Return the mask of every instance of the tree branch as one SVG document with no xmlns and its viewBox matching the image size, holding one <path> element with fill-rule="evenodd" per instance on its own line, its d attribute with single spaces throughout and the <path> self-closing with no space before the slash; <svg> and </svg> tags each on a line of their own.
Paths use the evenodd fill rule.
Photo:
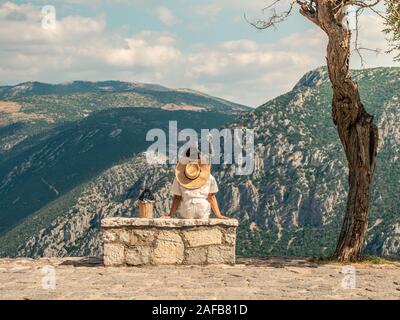
<svg viewBox="0 0 400 320">
<path fill-rule="evenodd" d="M 294 6 L 294 2 L 291 2 L 288 9 L 280 13 L 277 12 L 275 6 L 282 2 L 281 0 L 276 0 L 271 4 L 262 9 L 263 12 L 267 10 L 271 10 L 271 14 L 270 17 L 266 20 L 264 20 L 260 19 L 255 21 L 250 21 L 248 20 L 246 15 L 244 13 L 244 17 L 247 22 L 254 27 L 260 30 L 267 29 L 271 27 L 276 27 L 276 25 L 286 20 L 291 14 Z"/>
<path fill-rule="evenodd" d="M 320 26 L 317 15 L 318 11 L 318 6 L 317 2 L 313 0 L 309 1 L 305 1 L 297 0 L 296 2 L 300 7 L 300 13 L 309 20 L 318 26 Z"/>
<path fill-rule="evenodd" d="M 296 4 L 300 7 L 299 13 L 326 32 L 329 29 L 339 29 L 348 28 L 348 32 L 354 31 L 354 49 L 352 52 L 358 55 L 363 67 L 365 62 L 363 58 L 362 51 L 369 51 L 377 53 L 382 52 L 378 49 L 375 49 L 362 47 L 359 41 L 359 16 L 367 9 L 372 11 L 387 22 L 387 17 L 376 8 L 380 4 L 385 1 L 383 0 L 290 0 L 288 8 L 282 12 L 278 12 L 276 7 L 284 2 L 284 0 L 275 0 L 270 4 L 261 10 L 264 12 L 269 10 L 271 14 L 266 20 L 261 19 L 254 21 L 249 21 L 245 15 L 245 20 L 254 27 L 260 30 L 267 29 L 271 27 L 276 28 L 276 25 L 284 21 L 290 16 Z M 349 13 L 346 9 L 352 6 L 356 8 L 355 15 L 355 30 L 350 30 L 349 26 L 344 25 L 345 18 Z M 319 14 L 326 15 L 332 15 L 334 19 L 319 19 Z M 397 2 L 398 0 L 386 0 Z M 390 29 L 385 31 L 389 33 Z M 323 9 L 323 13 L 319 12 Z"/>
</svg>

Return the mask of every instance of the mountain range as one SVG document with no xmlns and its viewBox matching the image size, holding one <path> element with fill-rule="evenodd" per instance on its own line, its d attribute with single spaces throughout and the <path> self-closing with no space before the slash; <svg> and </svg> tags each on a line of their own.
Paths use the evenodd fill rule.
<svg viewBox="0 0 400 320">
<path fill-rule="evenodd" d="M 116 108 L 135 108 L 140 107 L 161 109 L 171 111 L 215 111 L 231 115 L 242 111 L 249 110 L 249 107 L 234 103 L 195 91 L 187 89 L 170 89 L 159 85 L 113 81 L 94 82 L 76 81 L 70 83 L 58 84 L 49 84 L 37 82 L 27 82 L 12 86 L 0 86 L 0 156 L 26 138 L 44 132 L 61 124 L 80 120 L 96 112 Z"/>
<path fill-rule="evenodd" d="M 196 107 L 206 108 L 191 101 L 194 110 L 166 111 L 171 109 L 160 110 L 160 105 L 142 109 L 134 108 L 121 109 L 115 105 L 97 110 L 86 117 L 74 110 L 72 118 L 79 117 L 65 124 L 63 120 L 21 141 L 15 140 L 13 147 L 4 152 L 4 160 L 0 161 L 1 220 L 9 223 L 0 238 L 0 251 L 3 256 L 37 256 L 101 255 L 102 251 L 99 223 L 102 218 L 110 216 L 136 216 L 135 200 L 144 188 L 150 187 L 156 198 L 156 216 L 167 212 L 171 201 L 169 191 L 173 176 L 173 166 L 147 164 L 143 151 L 146 146 L 138 147 L 142 138 L 134 140 L 131 153 L 120 150 L 127 142 L 105 144 L 110 135 L 123 136 L 122 132 L 135 135 L 149 127 L 144 125 L 131 132 L 130 124 L 124 125 L 126 119 L 141 119 L 150 126 L 156 125 L 148 120 L 149 112 L 158 112 L 158 119 L 168 115 L 175 118 L 182 112 L 182 121 L 198 116 L 187 123 L 197 129 L 202 127 L 249 128 L 255 131 L 255 171 L 249 176 L 237 176 L 235 166 L 229 165 L 214 166 L 213 171 L 220 188 L 218 198 L 224 214 L 239 219 L 237 253 L 244 256 L 265 255 L 329 256 L 333 251 L 338 237 L 345 208 L 347 192 L 347 164 L 331 115 L 332 91 L 326 68 L 319 68 L 304 75 L 291 91 L 272 100 L 253 110 L 236 104 L 223 108 L 212 108 L 199 112 Z M 400 81 L 400 68 L 377 68 L 353 71 L 353 76 L 359 83 L 362 99 L 368 112 L 374 115 L 380 133 L 378 165 L 374 186 L 366 250 L 367 254 L 400 256 L 400 220 L 398 195 L 400 191 L 400 125 L 399 103 Z M 74 164 L 74 157 L 87 148 L 96 150 L 98 143 L 111 150 L 103 156 L 112 159 L 99 166 L 97 171 L 84 176 L 100 153 L 92 152 Z M 33 99 L 39 107 L 42 96 L 23 94 L 10 98 L 8 89 L 0 91 L 8 101 L 29 104 Z M 37 196 L 25 201 L 39 185 L 50 194 L 34 207 L 33 202 Z M 0 128 L 6 129 L 1 138 L 9 137 L 7 130 L 18 130 L 19 120 Z M 84 178 L 73 180 L 80 162 L 86 165 L 80 174 Z M 71 101 L 69 95 L 80 97 L 80 93 L 63 92 L 62 98 Z M 98 127 L 102 128 L 97 138 L 92 138 L 91 133 Z M 63 177 L 68 181 L 74 181 L 67 187 L 63 187 Z M 19 218 L 8 221 L 6 217 L 16 217 L 20 212 L 25 213 Z M 88 135 L 89 141 L 82 144 L 81 135 Z M 56 160 L 66 157 L 64 168 Z M 120 158 L 111 156 L 116 153 L 123 153 Z M 55 184 L 53 176 L 60 176 Z M 57 111 L 50 118 L 56 119 Z M 182 105 L 178 100 L 173 105 Z M 130 111 L 139 113 L 130 116 Z M 61 149 L 64 156 L 58 157 Z M 34 119 L 22 121 L 44 121 Z"/>
<path fill-rule="evenodd" d="M 130 158 L 147 149 L 151 142 L 146 142 L 146 133 L 153 128 L 168 130 L 169 121 L 177 121 L 178 128 L 192 128 L 196 130 L 218 127 L 234 119 L 235 115 L 250 108 L 197 92 L 186 90 L 173 90 L 158 85 L 138 84 L 111 81 L 98 83 L 86 82 L 75 82 L 68 84 L 53 85 L 34 82 L 26 83 L 15 86 L 0 87 L 0 177 L 0 236 L 28 217 L 77 188 L 79 188 L 113 165 Z"/>
</svg>

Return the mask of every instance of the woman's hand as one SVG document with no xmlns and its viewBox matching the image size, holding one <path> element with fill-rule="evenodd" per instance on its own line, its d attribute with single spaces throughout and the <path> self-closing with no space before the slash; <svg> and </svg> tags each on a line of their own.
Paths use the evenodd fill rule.
<svg viewBox="0 0 400 320">
<path fill-rule="evenodd" d="M 168 219 L 173 218 L 173 217 L 181 202 L 182 197 L 177 195 L 174 195 L 172 204 L 171 209 L 169 214 L 162 217 L 163 218 Z"/>
<path fill-rule="evenodd" d="M 165 215 L 160 217 L 163 219 L 171 219 L 172 217 L 168 214 Z"/>
</svg>

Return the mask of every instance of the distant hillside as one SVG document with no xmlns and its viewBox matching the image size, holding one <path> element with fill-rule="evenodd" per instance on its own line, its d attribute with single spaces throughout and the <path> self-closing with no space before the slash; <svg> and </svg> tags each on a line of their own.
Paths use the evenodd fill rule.
<svg viewBox="0 0 400 320">
<path fill-rule="evenodd" d="M 4 86 L 0 87 L 0 99 L 7 99 L 37 95 L 65 95 L 77 93 L 96 93 L 119 92 L 138 92 L 142 93 L 157 92 L 167 92 L 172 90 L 163 86 L 155 84 L 149 84 L 129 82 L 113 81 L 102 81 L 98 82 L 82 81 L 76 81 L 57 84 L 51 84 L 34 81 L 32 82 L 27 82 L 12 86 Z"/>
<path fill-rule="evenodd" d="M 168 110 L 185 110 L 202 112 L 207 111 L 216 111 L 232 115 L 244 111 L 251 110 L 245 106 L 207 95 L 203 93 L 185 89 L 174 90 L 159 85 L 111 81 L 95 82 L 75 81 L 70 83 L 60 84 L 49 84 L 37 82 L 28 82 L 13 86 L 6 86 L 0 87 L 0 155 L 7 152 L 20 142 L 28 137 L 53 128 L 62 123 L 80 120 L 95 112 L 113 108 L 134 107 L 157 108 Z"/>
<path fill-rule="evenodd" d="M 43 133 L 29 138 L 18 144 L 11 153 L 7 153 L 0 163 L 0 234 L 46 204 L 68 192 L 76 186 L 91 179 L 114 164 L 145 150 L 152 142 L 146 142 L 146 134 L 150 129 L 157 128 L 162 129 L 168 132 L 168 121 L 176 120 L 179 128 L 183 129 L 188 127 L 199 131 L 203 128 L 213 128 L 221 126 L 228 121 L 233 120 L 233 116 L 215 111 L 200 112 L 180 111 L 169 111 L 147 108 L 117 108 L 94 113 L 81 121 L 66 123 Z"/>
<path fill-rule="evenodd" d="M 235 168 L 230 166 L 215 166 L 213 170 L 220 187 L 218 196 L 223 212 L 240 220 L 237 249 L 238 255 L 328 255 L 333 252 L 339 233 L 346 202 L 347 188 L 347 169 L 344 154 L 331 115 L 332 90 L 324 67 L 305 74 L 292 91 L 268 102 L 250 113 L 244 114 L 234 123 L 226 126 L 241 126 L 254 129 L 256 134 L 255 172 L 249 176 L 234 176 Z M 151 187 L 156 195 L 156 214 L 165 214 L 170 204 L 169 187 L 173 177 L 173 168 L 165 166 L 150 166 L 145 163 L 143 155 L 137 155 L 101 173 L 94 179 L 50 203 L 0 238 L 0 246 L 3 250 L 3 255 L 15 255 L 36 257 L 44 255 L 100 255 L 102 248 L 98 222 L 106 216 L 129 216 L 137 214 L 130 199 L 136 198 L 144 187 Z M 400 99 L 400 68 L 378 68 L 353 72 L 354 77 L 359 82 L 362 98 L 368 112 L 374 115 L 380 131 L 380 140 L 377 171 L 374 188 L 367 243 L 367 254 L 400 256 L 400 133 L 399 129 L 400 119 L 399 107 Z"/>
</svg>

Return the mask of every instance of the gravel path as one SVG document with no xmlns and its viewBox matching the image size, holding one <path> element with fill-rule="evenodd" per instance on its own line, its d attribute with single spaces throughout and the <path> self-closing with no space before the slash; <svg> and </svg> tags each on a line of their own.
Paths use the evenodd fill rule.
<svg viewBox="0 0 400 320">
<path fill-rule="evenodd" d="M 206 266 L 173 266 L 104 268 L 98 259 L 78 258 L 52 258 L 35 260 L 25 259 L 0 259 L 0 299 L 400 299 L 400 263 L 381 265 L 354 264 L 350 268 L 334 264 L 317 264 L 309 262 L 305 259 L 281 258 L 245 259 L 240 257 L 235 266 L 220 265 Z"/>
</svg>

